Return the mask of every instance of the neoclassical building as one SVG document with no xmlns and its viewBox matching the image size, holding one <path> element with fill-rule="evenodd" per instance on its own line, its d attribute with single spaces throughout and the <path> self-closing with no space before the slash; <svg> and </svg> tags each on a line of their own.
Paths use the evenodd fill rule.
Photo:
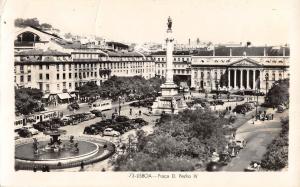
<svg viewBox="0 0 300 187">
<path fill-rule="evenodd" d="M 210 51 L 200 52 L 192 56 L 191 69 L 191 87 L 209 90 L 223 89 L 236 90 L 253 90 L 258 89 L 262 92 L 266 92 L 270 87 L 274 81 L 281 79 L 288 78 L 289 76 L 289 56 L 290 52 L 288 47 L 284 46 L 278 47 L 269 47 L 271 46 L 257 47 L 220 47 Z"/>
<path fill-rule="evenodd" d="M 290 52 L 289 47 L 285 46 L 278 47 L 270 46 L 256 47 L 258 46 L 242 47 L 228 47 L 217 47 L 212 50 L 198 50 L 181 52 L 181 55 L 178 55 L 179 52 L 174 52 L 174 75 L 179 75 L 183 73 L 188 76 L 190 76 L 190 86 L 195 89 L 210 90 L 222 89 L 223 90 L 255 90 L 257 85 L 258 90 L 265 93 L 267 89 L 269 89 L 273 82 L 280 79 L 289 78 L 289 60 Z M 165 55 L 154 53 L 152 55 L 156 64 L 156 74 L 164 76 L 165 59 Z M 181 66 L 184 70 L 177 71 L 178 63 L 185 64 Z"/>
</svg>

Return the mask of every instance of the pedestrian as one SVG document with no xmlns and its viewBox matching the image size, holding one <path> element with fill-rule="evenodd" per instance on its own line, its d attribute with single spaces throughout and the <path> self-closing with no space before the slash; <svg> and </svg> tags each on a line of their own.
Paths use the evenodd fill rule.
<svg viewBox="0 0 300 187">
<path fill-rule="evenodd" d="M 46 172 L 50 172 L 50 167 L 48 165 L 45 167 L 46 171 Z"/>
<path fill-rule="evenodd" d="M 273 120 L 274 114 L 271 114 L 271 120 Z"/>
<path fill-rule="evenodd" d="M 80 166 L 81 166 L 81 170 L 85 169 L 84 168 L 84 162 L 82 160 Z"/>
<path fill-rule="evenodd" d="M 139 110 L 139 116 L 141 116 L 141 110 Z"/>
<path fill-rule="evenodd" d="M 37 167 L 35 165 L 33 168 L 33 172 L 36 172 L 37 171 Z"/>
<path fill-rule="evenodd" d="M 253 125 L 255 123 L 254 116 L 255 115 L 252 115 Z"/>
<path fill-rule="evenodd" d="M 130 115 L 132 115 L 132 108 L 130 108 Z"/>
</svg>

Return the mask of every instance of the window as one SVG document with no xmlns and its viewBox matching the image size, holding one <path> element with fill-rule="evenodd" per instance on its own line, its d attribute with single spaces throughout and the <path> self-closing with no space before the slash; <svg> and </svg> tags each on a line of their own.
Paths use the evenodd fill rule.
<svg viewBox="0 0 300 187">
<path fill-rule="evenodd" d="M 71 64 L 69 64 L 69 71 L 71 71 Z"/>
<path fill-rule="evenodd" d="M 75 64 L 75 69 L 77 69 L 77 64 Z"/>
<path fill-rule="evenodd" d="M 28 75 L 27 77 L 27 81 L 30 82 L 31 82 L 31 75 Z"/>
<path fill-rule="evenodd" d="M 66 89 L 66 82 L 63 82 L 63 89 Z"/>
<path fill-rule="evenodd" d="M 94 73 L 95 77 L 97 77 L 97 72 Z M 127 71 L 128 73 L 128 70 Z"/>
<path fill-rule="evenodd" d="M 56 67 L 57 71 L 59 71 L 59 64 L 57 64 Z"/>
<path fill-rule="evenodd" d="M 46 90 L 49 91 L 49 84 L 46 84 Z"/>
<path fill-rule="evenodd" d="M 61 79 L 60 78 L 59 74 L 57 74 L 57 80 Z"/>
<path fill-rule="evenodd" d="M 275 72 L 273 72 L 272 75 L 272 79 L 274 82 L 276 77 L 275 76 Z"/>
<path fill-rule="evenodd" d="M 39 65 L 39 69 L 42 70 L 42 65 Z"/>
<path fill-rule="evenodd" d="M 22 64 L 20 67 L 20 71 L 24 71 L 24 66 Z"/>
<path fill-rule="evenodd" d="M 63 73 L 63 79 L 66 79 L 66 75 L 67 74 Z"/>
<path fill-rule="evenodd" d="M 73 88 L 72 87 L 72 83 L 69 83 L 69 89 Z"/>
<path fill-rule="evenodd" d="M 69 73 L 69 79 L 73 78 L 72 77 L 72 73 Z"/>
<path fill-rule="evenodd" d="M 49 80 L 49 74 L 46 74 L 46 80 Z"/>
<path fill-rule="evenodd" d="M 39 79 L 42 80 L 43 78 L 42 74 L 40 72 L 39 77 Z"/>
<path fill-rule="evenodd" d="M 57 84 L 57 90 L 60 90 L 60 84 Z"/>
<path fill-rule="evenodd" d="M 49 70 L 49 65 L 46 65 L 46 69 Z"/>
<path fill-rule="evenodd" d="M 77 78 L 77 73 L 75 73 L 75 78 Z"/>
<path fill-rule="evenodd" d="M 63 71 L 67 70 L 65 68 L 65 64 L 63 64 Z"/>
<path fill-rule="evenodd" d="M 91 72 L 91 77 L 93 77 L 93 72 Z"/>
<path fill-rule="evenodd" d="M 24 82 L 24 78 L 22 74 L 20 77 L 20 82 Z"/>
</svg>

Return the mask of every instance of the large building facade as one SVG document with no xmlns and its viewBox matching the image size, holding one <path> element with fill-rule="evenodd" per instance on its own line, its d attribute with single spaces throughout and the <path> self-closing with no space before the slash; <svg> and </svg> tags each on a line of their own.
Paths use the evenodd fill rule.
<svg viewBox="0 0 300 187">
<path fill-rule="evenodd" d="M 263 46 L 265 47 L 219 47 L 212 50 L 206 50 L 185 52 L 185 54 L 181 56 L 174 54 L 174 75 L 180 75 L 185 74 L 189 76 L 191 81 L 190 84 L 192 88 L 211 91 L 212 90 L 255 90 L 257 89 L 262 92 L 266 92 L 276 80 L 287 78 L 289 78 L 289 60 L 290 52 L 289 47 L 285 46 L 277 47 Z M 164 76 L 165 56 L 156 53 L 152 55 L 156 62 L 156 74 L 159 75 Z M 176 67 L 176 61 L 184 64 L 178 66 L 184 69 L 179 71 Z"/>
<path fill-rule="evenodd" d="M 26 27 L 17 31 L 15 41 L 15 85 L 18 87 L 26 87 L 37 88 L 41 90 L 46 94 L 52 94 L 67 93 L 75 91 L 77 87 L 92 81 L 99 85 L 111 76 L 141 76 L 147 79 L 157 76 L 160 77 L 165 77 L 166 73 L 166 51 L 160 51 L 147 55 L 137 52 L 131 52 L 124 50 L 106 50 L 102 47 L 82 45 L 82 44 L 68 42 L 56 35 L 51 34 L 32 27 Z M 241 47 L 235 46 L 225 47 L 219 46 L 211 50 L 203 49 L 187 51 L 173 51 L 173 74 L 189 82 L 190 87 L 199 90 L 215 90 L 219 89 L 232 90 L 254 90 L 257 88 L 264 93 L 269 89 L 274 81 L 289 77 L 289 60 L 290 52 L 289 47 L 285 46 L 277 47 L 272 46 L 254 47 L 249 46 Z"/>
<path fill-rule="evenodd" d="M 35 29 L 30 27 L 27 27 L 17 32 L 15 44 L 15 85 L 18 87 L 26 87 L 37 88 L 41 90 L 46 94 L 57 94 L 75 91 L 76 88 L 88 82 L 94 82 L 99 85 L 111 76 L 141 76 L 147 79 L 151 78 L 155 76 L 155 63 L 151 56 L 142 54 L 137 52 L 119 51 L 107 51 L 97 48 L 93 48 L 81 45 L 69 44 L 58 37 Z"/>
</svg>

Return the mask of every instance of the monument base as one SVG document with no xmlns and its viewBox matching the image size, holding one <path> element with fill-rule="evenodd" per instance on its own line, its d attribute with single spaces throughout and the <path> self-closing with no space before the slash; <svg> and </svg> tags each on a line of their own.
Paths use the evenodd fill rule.
<svg viewBox="0 0 300 187">
<path fill-rule="evenodd" d="M 178 114 L 178 112 L 182 111 L 188 108 L 188 107 L 183 96 L 181 95 L 175 95 L 171 96 L 163 96 L 157 97 L 152 107 L 152 114 L 155 115 L 160 115 L 163 113 L 174 114 Z"/>
</svg>

